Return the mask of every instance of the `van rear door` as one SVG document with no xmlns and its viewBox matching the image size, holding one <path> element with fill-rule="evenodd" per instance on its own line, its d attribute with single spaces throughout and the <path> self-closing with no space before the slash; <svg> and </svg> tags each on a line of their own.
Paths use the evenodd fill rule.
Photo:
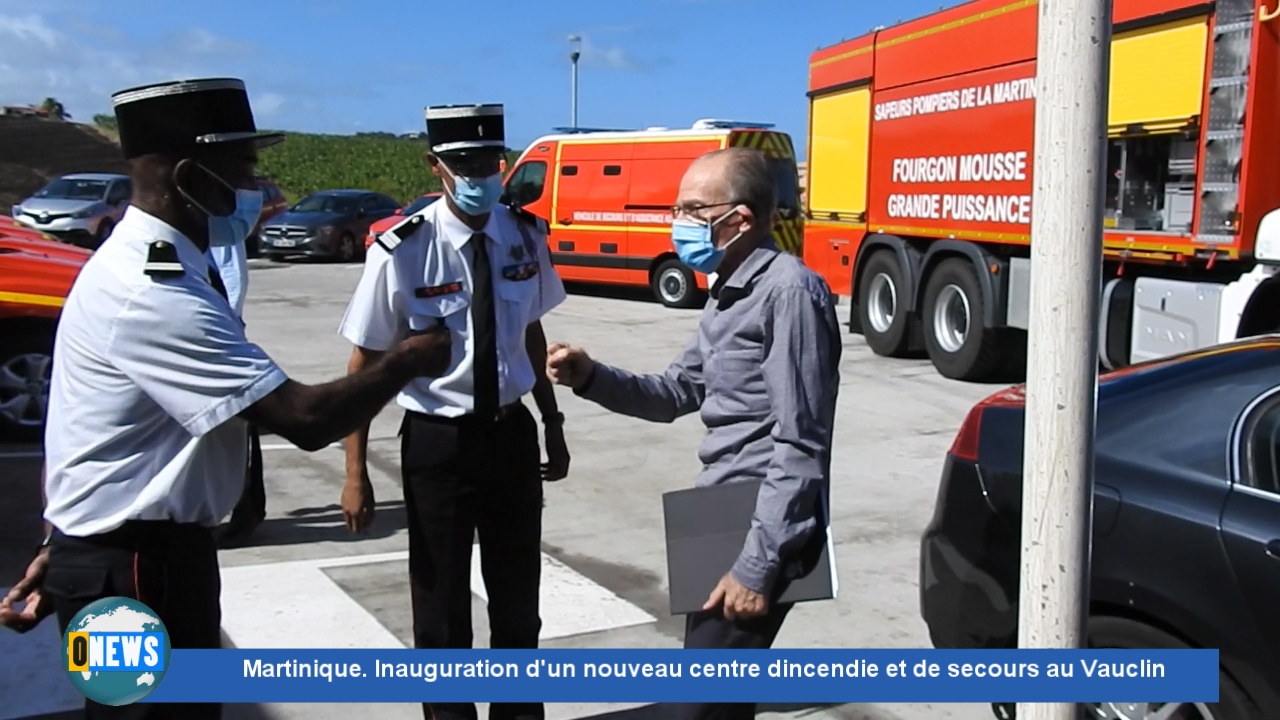
<svg viewBox="0 0 1280 720">
<path fill-rule="evenodd" d="M 774 228 L 775 239 L 783 250 L 802 257 L 803 219 L 798 170 L 792 140 L 787 133 L 768 130 L 753 130 L 734 131 L 728 143 L 732 146 L 747 147 L 758 150 L 765 155 L 771 168 L 778 194 L 777 203 L 779 221 Z"/>
</svg>

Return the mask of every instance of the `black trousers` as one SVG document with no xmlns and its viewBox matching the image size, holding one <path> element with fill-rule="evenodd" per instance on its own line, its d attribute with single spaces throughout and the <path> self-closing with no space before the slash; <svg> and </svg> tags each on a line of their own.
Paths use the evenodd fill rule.
<svg viewBox="0 0 1280 720">
<path fill-rule="evenodd" d="M 500 420 L 485 422 L 475 418 L 441 419 L 409 412 L 402 427 L 402 476 L 408 517 L 410 578 L 415 649 L 457 649 L 473 647 L 471 573 L 473 541 L 478 533 L 493 648 L 536 649 L 541 625 L 539 610 L 542 505 L 541 458 L 537 423 L 527 408 L 517 403 Z M 539 703 L 497 703 L 490 705 L 490 720 L 541 720 L 546 714 Z M 430 720 L 477 720 L 474 704 L 424 704 L 424 716 Z"/>
<path fill-rule="evenodd" d="M 793 604 L 771 605 L 767 615 L 747 619 L 731 621 L 725 619 L 720 609 L 690 614 L 686 618 L 685 649 L 767 649 L 772 646 Z M 751 720 L 756 716 L 756 703 L 684 703 L 665 706 L 661 717 L 677 720 Z"/>
<path fill-rule="evenodd" d="M 211 528 L 160 521 L 133 521 L 114 531 L 97 536 L 71 537 L 55 532 L 50 545 L 49 565 L 43 588 L 52 599 L 60 630 L 64 635 L 75 614 L 91 602 L 105 597 L 122 596 L 137 600 L 155 611 L 167 629 L 173 649 L 215 649 L 221 647 L 220 575 L 214 535 Z M 218 720 L 222 715 L 222 704 L 176 704 L 140 703 L 118 707 L 105 706 L 86 699 L 85 716 L 88 720 Z"/>
</svg>

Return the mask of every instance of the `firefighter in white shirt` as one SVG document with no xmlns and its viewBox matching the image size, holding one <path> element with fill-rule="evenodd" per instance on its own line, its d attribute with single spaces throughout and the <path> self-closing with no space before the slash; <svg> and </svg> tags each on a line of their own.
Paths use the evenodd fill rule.
<svg viewBox="0 0 1280 720">
<path fill-rule="evenodd" d="M 538 643 L 542 480 L 561 480 L 568 472 L 569 457 L 553 390 L 544 372 L 547 343 L 539 320 L 565 299 L 565 290 L 549 259 L 546 223 L 522 210 L 497 203 L 502 192 L 501 162 L 506 151 L 502 105 L 430 107 L 426 112 L 431 168 L 441 179 L 447 196 L 380 236 L 369 251 L 364 272 L 339 330 L 355 346 L 350 366 L 353 371 L 376 359 L 406 331 L 443 326 L 452 336 L 453 358 L 442 377 L 412 382 L 396 399 L 406 413 L 402 428 L 402 478 L 409 521 L 410 576 L 416 648 L 471 648 L 471 546 L 477 531 L 487 594 L 493 648 L 535 648 Z M 347 476 L 342 503 L 351 528 L 362 531 L 372 519 L 373 499 L 366 463 L 367 427 L 348 441 Z M 541 704 L 492 704 L 490 719 L 543 718 Z M 475 719 L 473 704 L 423 706 L 426 717 L 438 720 Z M 542 467 L 537 421 L 520 399 L 531 391 L 543 419 L 548 463 Z"/>
<path fill-rule="evenodd" d="M 21 633 L 55 612 L 62 633 L 79 610 L 103 597 L 128 596 L 157 612 L 176 650 L 220 647 L 220 578 L 214 528 L 233 509 L 244 485 L 250 422 L 309 451 L 323 448 L 369 420 L 413 377 L 439 374 L 448 364 L 450 336 L 439 331 L 415 335 L 364 371 L 315 387 L 294 382 L 259 346 L 249 342 L 205 253 L 210 246 L 242 242 L 256 221 L 262 200 L 253 177 L 258 149 L 283 138 L 256 130 L 245 87 L 236 79 L 206 79 L 135 88 L 113 95 L 121 146 L 135 187 L 131 205 L 112 234 L 85 264 L 67 298 L 56 337 L 46 432 L 45 517 L 49 534 L 23 577 L 0 603 L 0 623 Z M 88 718 L 220 718 L 222 705 L 144 703 L 115 707 L 85 701 Z"/>
</svg>

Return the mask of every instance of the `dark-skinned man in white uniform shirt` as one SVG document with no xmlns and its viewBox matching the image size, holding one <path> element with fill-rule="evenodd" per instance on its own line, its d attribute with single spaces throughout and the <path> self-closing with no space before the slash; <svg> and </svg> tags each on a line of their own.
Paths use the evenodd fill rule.
<svg viewBox="0 0 1280 720">
<path fill-rule="evenodd" d="M 375 363 L 335 381 L 314 386 L 295 382 L 258 346 L 250 342 L 206 253 L 210 246 L 242 242 L 256 222 L 261 202 L 254 179 L 258 150 L 283 138 L 257 131 L 243 82 L 215 77 L 135 88 L 112 96 L 123 150 L 135 191 L 121 222 L 83 267 L 66 300 L 56 336 L 46 434 L 45 520 L 49 535 L 22 578 L 0 604 L 0 623 L 23 633 L 54 613 L 63 634 L 76 613 L 95 600 L 119 595 L 135 599 L 159 614 L 174 649 L 218 648 L 221 644 L 220 576 L 214 530 L 236 504 L 244 486 L 250 423 L 309 451 L 320 450 L 366 423 L 411 379 L 444 371 L 450 355 L 449 335 L 436 329 L 405 339 Z M 86 718 L 203 720 L 221 717 L 221 704 L 137 704 L 113 707 L 86 700 Z"/>
<path fill-rule="evenodd" d="M 415 648 L 472 648 L 471 558 L 476 534 L 487 595 L 492 648 L 528 649 L 538 647 L 543 483 L 565 477 L 570 462 L 554 391 L 544 371 L 547 345 L 540 319 L 565 299 L 565 290 L 550 262 L 546 223 L 520 209 L 500 204 L 505 143 L 502 105 L 427 107 L 428 163 L 443 184 L 445 197 L 378 237 L 368 252 L 365 268 L 339 332 L 355 346 L 349 366 L 355 371 L 376 359 L 404 333 L 429 327 L 445 327 L 452 336 L 453 360 L 442 377 L 411 383 L 396 399 L 405 414 L 401 429 L 402 480 L 408 516 L 409 565 Z M 372 518 L 372 490 L 366 465 L 367 427 L 348 440 L 347 475 L 342 504 L 352 529 L 362 531 Z M 545 717 L 539 703 L 493 703 L 488 716 L 493 720 L 531 720 Z M 474 704 L 424 704 L 424 717 L 440 720 L 474 720 L 478 715 Z M 548 464 L 542 468 L 537 421 L 520 398 L 532 392 L 544 426 Z"/>
</svg>

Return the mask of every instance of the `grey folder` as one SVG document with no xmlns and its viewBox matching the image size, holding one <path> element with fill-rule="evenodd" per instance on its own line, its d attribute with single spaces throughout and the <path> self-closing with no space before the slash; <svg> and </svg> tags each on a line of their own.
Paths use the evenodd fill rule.
<svg viewBox="0 0 1280 720">
<path fill-rule="evenodd" d="M 670 605 L 673 616 L 700 611 L 720 579 L 729 571 L 739 555 L 751 525 L 761 481 L 753 480 L 671 491 L 663 495 Z M 772 602 L 800 602 L 833 599 L 839 591 L 825 503 L 819 514 L 819 529 L 801 549 L 785 560 L 773 593 Z"/>
</svg>

